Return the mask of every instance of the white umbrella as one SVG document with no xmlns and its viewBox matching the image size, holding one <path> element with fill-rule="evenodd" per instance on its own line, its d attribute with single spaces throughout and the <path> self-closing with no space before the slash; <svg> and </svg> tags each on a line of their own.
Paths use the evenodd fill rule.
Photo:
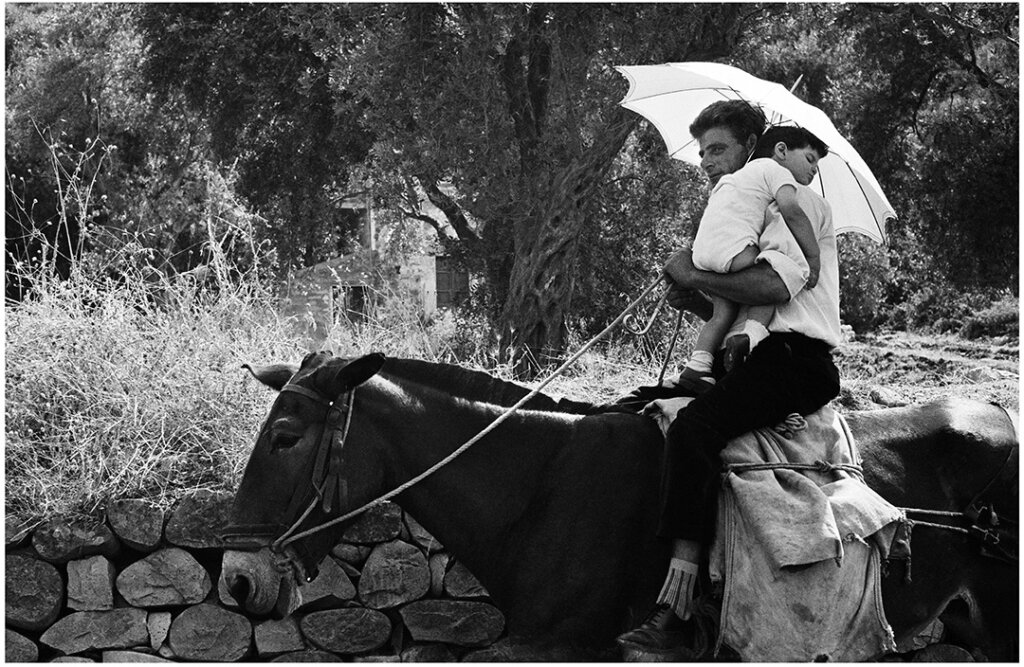
<svg viewBox="0 0 1024 667">
<path fill-rule="evenodd" d="M 689 126 L 701 111 L 711 103 L 722 100 L 741 99 L 761 108 L 771 125 L 797 125 L 811 131 L 829 147 L 829 155 L 819 162 L 819 173 L 810 185 L 831 204 L 836 233 L 859 232 L 880 243 L 885 243 L 885 221 L 896 216 L 879 184 L 864 161 L 821 110 L 800 100 L 783 86 L 757 78 L 737 68 L 717 63 L 685 62 L 656 65 L 622 66 L 615 67 L 630 81 L 630 89 L 619 104 L 638 113 L 656 126 L 665 142 L 671 157 L 696 165 L 700 164 L 698 142 L 689 135 Z"/>
</svg>

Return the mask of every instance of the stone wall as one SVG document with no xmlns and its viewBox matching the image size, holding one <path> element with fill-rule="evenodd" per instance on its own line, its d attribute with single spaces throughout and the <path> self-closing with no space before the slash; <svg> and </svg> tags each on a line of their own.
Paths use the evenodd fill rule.
<svg viewBox="0 0 1024 667">
<path fill-rule="evenodd" d="M 320 565 L 317 579 L 300 588 L 303 604 L 285 620 L 249 619 L 218 584 L 223 546 L 220 536 L 233 498 L 227 493 L 195 492 L 165 514 L 145 500 L 121 500 L 108 507 L 104 523 L 55 520 L 30 528 L 6 517 L 6 630 L 5 657 L 8 662 L 57 661 L 151 662 L 158 661 L 296 661 L 431 662 L 507 660 L 511 655 L 503 616 L 471 573 L 398 506 L 387 503 L 359 517 Z"/>
</svg>

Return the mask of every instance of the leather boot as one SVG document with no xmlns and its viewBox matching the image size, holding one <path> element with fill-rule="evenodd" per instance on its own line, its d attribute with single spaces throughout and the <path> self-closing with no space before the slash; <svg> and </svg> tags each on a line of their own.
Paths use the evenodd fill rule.
<svg viewBox="0 0 1024 667">
<path fill-rule="evenodd" d="M 681 648 L 685 642 L 684 629 L 687 623 L 676 615 L 673 609 L 667 605 L 661 604 L 655 606 L 641 625 L 634 629 L 619 636 L 616 640 L 623 647 L 649 651 L 661 651 Z"/>
</svg>

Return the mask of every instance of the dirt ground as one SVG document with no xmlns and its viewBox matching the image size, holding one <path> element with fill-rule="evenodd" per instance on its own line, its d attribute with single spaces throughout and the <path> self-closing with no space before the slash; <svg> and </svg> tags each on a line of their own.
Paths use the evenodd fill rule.
<svg viewBox="0 0 1024 667">
<path fill-rule="evenodd" d="M 970 340 L 946 335 L 922 335 L 897 332 L 859 336 L 845 343 L 836 355 L 841 374 L 843 389 L 837 404 L 847 409 L 864 410 L 928 401 L 945 397 L 961 397 L 992 402 L 1019 411 L 1020 383 L 1019 339 L 1007 337 Z"/>
</svg>

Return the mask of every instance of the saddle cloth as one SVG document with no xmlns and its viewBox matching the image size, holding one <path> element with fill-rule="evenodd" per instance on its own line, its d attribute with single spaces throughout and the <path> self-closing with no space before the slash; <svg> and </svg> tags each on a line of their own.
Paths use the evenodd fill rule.
<svg viewBox="0 0 1024 667">
<path fill-rule="evenodd" d="M 710 555 L 711 580 L 724 584 L 719 640 L 737 651 L 743 660 L 759 662 L 829 660 L 846 662 L 870 659 L 895 650 L 893 635 L 882 608 L 880 563 L 904 514 L 869 488 L 857 474 L 839 470 L 743 469 L 743 464 L 784 463 L 860 464 L 855 443 L 841 415 L 828 406 L 805 418 L 794 415 L 775 428 L 761 429 L 733 440 L 721 454 L 725 470 L 720 494 L 716 536 Z M 644 409 L 665 431 L 678 411 L 692 398 L 657 400 Z"/>
</svg>

